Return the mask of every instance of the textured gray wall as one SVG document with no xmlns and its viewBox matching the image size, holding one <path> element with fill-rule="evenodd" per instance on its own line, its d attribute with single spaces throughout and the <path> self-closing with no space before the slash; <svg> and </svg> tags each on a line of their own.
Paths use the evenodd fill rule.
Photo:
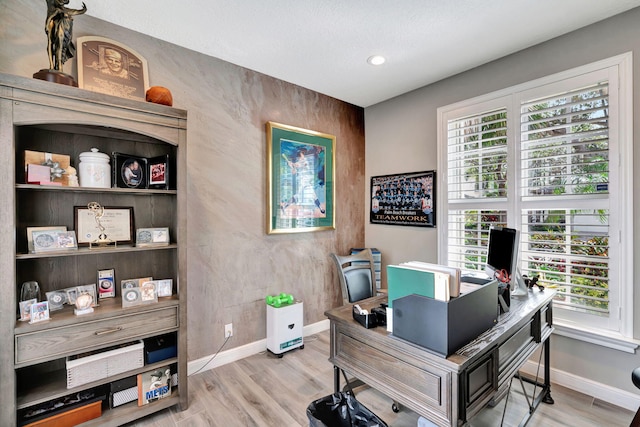
<svg viewBox="0 0 640 427">
<path fill-rule="evenodd" d="M 364 235 L 362 195 L 364 191 L 364 126 L 362 109 L 300 87 L 83 15 L 74 19 L 74 38 L 87 35 L 106 37 L 127 45 L 145 57 L 148 62 L 150 85 L 166 86 L 173 92 L 174 106 L 188 111 L 188 255 L 189 295 L 188 316 L 189 359 L 194 360 L 214 353 L 224 339 L 224 324 L 234 322 L 234 336 L 227 349 L 266 338 L 264 296 L 286 291 L 305 302 L 304 324 L 325 320 L 324 311 L 341 303 L 337 279 L 329 254 L 334 251 L 345 254 L 349 247 L 364 245 Z M 336 135 L 336 230 L 282 235 L 266 235 L 266 141 L 265 124 L 269 120 Z M 46 5 L 44 1 L 2 0 L 0 4 L 0 72 L 29 77 L 35 72 L 48 66 L 44 28 Z M 63 71 L 76 76 L 75 59 L 66 63 Z"/>
<path fill-rule="evenodd" d="M 435 169 L 437 161 L 437 108 L 548 75 L 631 51 L 636 62 L 640 56 L 640 7 L 628 12 L 487 64 L 369 108 L 365 109 L 366 155 L 366 176 L 408 171 Z M 559 336 L 552 336 L 552 367 L 588 380 L 630 391 L 636 391 L 630 380 L 631 370 L 640 365 L 640 356 L 630 354 Z M 386 256 L 385 263 L 395 263 L 415 259 L 437 263 L 437 231 L 433 229 L 422 229 L 372 225 L 365 221 L 366 246 L 377 246 Z M 634 122 L 640 122 L 640 74 L 637 65 L 634 69 Z M 636 174 L 634 181 L 634 218 L 640 218 L 640 175 Z M 634 266 L 640 265 L 640 225 L 636 224 L 634 235 Z M 394 156 L 390 155 L 388 142 L 391 137 L 403 142 L 394 151 Z M 636 337 L 640 334 L 640 308 L 636 308 L 634 314 Z M 636 149 L 634 155 L 634 170 L 640 169 L 640 150 Z M 640 292 L 636 291 L 634 307 L 640 307 Z M 634 141 L 638 140 L 640 127 L 635 126 Z M 438 226 L 447 226 L 440 217 Z"/>
</svg>

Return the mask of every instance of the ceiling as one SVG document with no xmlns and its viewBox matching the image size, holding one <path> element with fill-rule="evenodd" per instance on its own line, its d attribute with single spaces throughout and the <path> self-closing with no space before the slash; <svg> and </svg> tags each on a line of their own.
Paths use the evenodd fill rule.
<svg viewBox="0 0 640 427">
<path fill-rule="evenodd" d="M 362 107 L 367 107 L 617 14 L 640 5 L 640 0 L 495 0 L 489 1 L 469 0 L 191 0 L 182 2 L 174 0 L 85 0 L 89 15 L 218 58 Z M 372 66 L 366 62 L 371 55 L 383 55 L 387 60 L 382 66 Z M 81 8 L 81 0 L 71 0 L 68 7 Z"/>
</svg>

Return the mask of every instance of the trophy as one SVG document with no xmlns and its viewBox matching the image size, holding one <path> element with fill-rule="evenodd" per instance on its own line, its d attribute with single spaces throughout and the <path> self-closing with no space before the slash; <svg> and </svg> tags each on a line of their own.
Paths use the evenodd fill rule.
<svg viewBox="0 0 640 427">
<path fill-rule="evenodd" d="M 97 202 L 90 202 L 87 206 L 88 210 L 93 214 L 98 230 L 99 228 L 100 233 L 97 239 L 89 243 L 89 247 L 92 248 L 93 246 L 102 247 L 112 245 L 116 246 L 116 242 L 109 239 L 105 232 L 105 228 L 100 221 L 104 214 L 104 208 Z"/>
</svg>

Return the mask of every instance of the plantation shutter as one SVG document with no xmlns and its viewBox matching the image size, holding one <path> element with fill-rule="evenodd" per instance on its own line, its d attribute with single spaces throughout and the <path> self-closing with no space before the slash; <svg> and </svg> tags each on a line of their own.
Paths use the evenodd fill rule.
<svg viewBox="0 0 640 427">
<path fill-rule="evenodd" d="M 609 315 L 609 89 L 607 81 L 541 99 L 524 101 L 521 105 L 520 155 L 521 263 L 522 273 L 531 277 L 538 275 L 543 285 L 557 288 L 559 296 L 553 300 L 556 306 L 580 312 L 601 315 Z"/>
<path fill-rule="evenodd" d="M 491 225 L 506 226 L 506 211 L 501 205 L 506 201 L 507 193 L 507 112 L 503 107 L 461 118 L 451 120 L 447 122 L 448 155 L 447 175 L 448 179 L 447 193 L 449 210 L 448 215 L 448 255 L 449 265 L 469 270 L 484 270 L 487 252 L 488 232 Z M 476 203 L 484 200 L 499 204 L 482 210 Z"/>
</svg>

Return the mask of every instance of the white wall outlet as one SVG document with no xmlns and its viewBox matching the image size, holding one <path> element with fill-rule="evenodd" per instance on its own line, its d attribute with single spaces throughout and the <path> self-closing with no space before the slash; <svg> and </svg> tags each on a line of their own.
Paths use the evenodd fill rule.
<svg viewBox="0 0 640 427">
<path fill-rule="evenodd" d="M 228 338 L 233 336 L 233 324 L 231 323 L 225 325 L 225 338 Z"/>
</svg>

